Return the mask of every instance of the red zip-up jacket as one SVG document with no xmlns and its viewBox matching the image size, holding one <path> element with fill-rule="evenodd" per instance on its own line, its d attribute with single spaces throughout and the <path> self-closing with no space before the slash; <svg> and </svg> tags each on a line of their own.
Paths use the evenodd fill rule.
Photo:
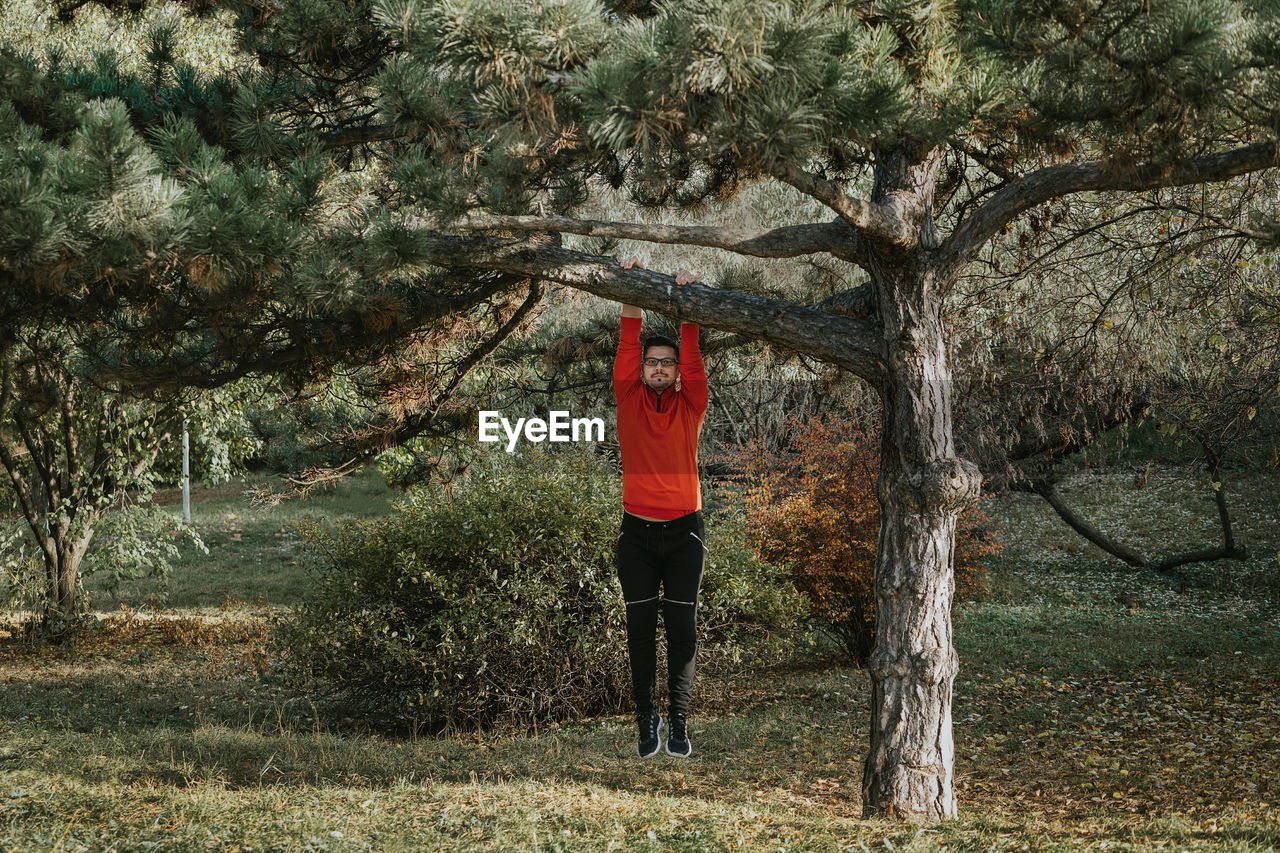
<svg viewBox="0 0 1280 853">
<path fill-rule="evenodd" d="M 623 510 L 636 515 L 668 520 L 702 509 L 697 462 L 698 441 L 708 406 L 709 387 L 699 347 L 699 326 L 682 322 L 679 366 L 680 390 L 671 387 L 659 395 L 642 381 L 641 319 L 623 316 L 613 378 L 617 407 L 618 433 L 623 465 Z"/>
</svg>

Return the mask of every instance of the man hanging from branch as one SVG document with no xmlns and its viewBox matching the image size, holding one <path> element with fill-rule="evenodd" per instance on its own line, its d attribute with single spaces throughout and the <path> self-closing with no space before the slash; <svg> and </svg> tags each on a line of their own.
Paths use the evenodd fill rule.
<svg viewBox="0 0 1280 853">
<path fill-rule="evenodd" d="M 623 516 L 617 546 L 617 568 L 625 602 L 628 646 L 639 735 L 636 752 L 644 759 L 662 750 L 664 721 L 654 708 L 657 616 L 661 605 L 667 640 L 669 712 L 665 750 L 671 756 L 688 757 L 692 751 L 687 725 L 696 654 L 696 608 L 706 552 L 697 456 L 699 437 L 708 406 L 709 387 L 699 348 L 699 326 L 682 322 L 679 343 L 663 336 L 649 336 L 641 346 L 642 309 L 624 304 L 613 380 L 617 406 L 618 433 L 623 465 Z M 676 273 L 675 284 L 681 286 L 697 280 L 684 270 Z M 620 262 L 625 270 L 638 265 L 634 257 Z"/>
</svg>

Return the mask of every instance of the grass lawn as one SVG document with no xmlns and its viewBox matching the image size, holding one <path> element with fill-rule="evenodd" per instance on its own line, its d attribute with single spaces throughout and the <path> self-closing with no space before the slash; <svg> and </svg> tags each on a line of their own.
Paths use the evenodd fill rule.
<svg viewBox="0 0 1280 853">
<path fill-rule="evenodd" d="M 1008 496 L 986 507 L 1004 531 L 1005 551 L 991 566 L 991 597 L 957 606 L 954 631 L 961 662 L 953 711 L 960 820 L 923 829 L 861 818 L 858 788 L 867 734 L 867 679 L 856 667 L 814 665 L 726 682 L 704 679 L 695 695 L 694 758 L 635 760 L 629 717 L 594 718 L 531 732 L 500 731 L 481 736 L 389 738 L 325 716 L 272 678 L 264 650 L 270 609 L 289 605 L 306 588 L 289 525 L 306 513 L 332 518 L 382 513 L 394 497 L 373 477 L 295 505 L 253 510 L 234 490 L 202 495 L 194 514 L 213 553 L 185 558 L 166 590 L 151 581 L 98 596 L 102 625 L 71 650 L 36 650 L 0 639 L 0 850 L 901 850 L 1274 850 L 1280 848 L 1280 616 L 1277 612 L 1280 485 L 1272 472 L 1234 482 L 1240 536 L 1254 551 L 1250 561 L 1190 567 L 1180 580 L 1149 577 L 1106 559 L 1056 522 L 1047 506 L 1028 496 Z M 1063 491 L 1105 528 L 1161 554 L 1213 541 L 1211 506 L 1185 471 L 1154 470 L 1143 489 L 1133 489 L 1128 471 L 1080 472 Z M 1137 595 L 1134 608 L 1114 600 L 1124 590 Z"/>
<path fill-rule="evenodd" d="M 298 540 L 293 525 L 307 517 L 316 517 L 335 522 L 346 519 L 375 517 L 386 513 L 399 495 L 388 489 L 377 469 L 369 468 L 362 475 L 345 478 L 330 488 L 316 491 L 304 501 L 287 501 L 275 506 L 251 505 L 244 495 L 246 483 L 241 479 L 211 490 L 193 489 L 192 523 L 210 551 L 207 555 L 189 547 L 175 565 L 167 585 L 149 579 L 122 583 L 118 590 L 108 591 L 92 577 L 86 584 L 101 609 L 118 609 L 119 605 L 207 610 L 225 605 L 229 596 L 241 602 L 286 605 L 297 600 L 305 591 L 307 576 L 296 568 Z M 176 516 L 181 513 L 181 490 L 174 489 L 157 494 L 157 503 L 169 506 Z"/>
</svg>

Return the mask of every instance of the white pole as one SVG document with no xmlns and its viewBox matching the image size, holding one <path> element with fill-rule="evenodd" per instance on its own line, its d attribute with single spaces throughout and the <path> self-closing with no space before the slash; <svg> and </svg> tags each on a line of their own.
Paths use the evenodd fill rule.
<svg viewBox="0 0 1280 853">
<path fill-rule="evenodd" d="M 186 525 L 191 525 L 192 521 L 191 517 L 190 498 L 189 437 L 186 420 L 184 417 L 182 445 L 183 452 L 182 465 L 182 494 L 183 520 Z"/>
</svg>

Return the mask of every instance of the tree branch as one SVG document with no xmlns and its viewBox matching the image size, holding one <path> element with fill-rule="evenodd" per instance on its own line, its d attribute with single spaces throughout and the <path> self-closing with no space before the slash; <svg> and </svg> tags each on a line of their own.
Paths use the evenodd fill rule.
<svg viewBox="0 0 1280 853">
<path fill-rule="evenodd" d="M 441 392 L 431 409 L 430 415 L 434 417 L 473 368 L 489 355 L 513 333 L 533 311 L 541 301 L 544 291 L 541 281 L 535 280 L 530 283 L 529 294 L 508 320 L 499 327 L 491 336 L 481 343 L 458 364 L 454 371 L 454 376 Z M 409 418 L 408 428 L 413 429 L 413 418 Z"/>
<path fill-rule="evenodd" d="M 283 327 L 270 324 L 246 324 L 246 330 L 264 343 L 247 348 L 243 353 L 218 350 L 211 355 L 194 361 L 170 359 L 160 363 L 124 364 L 103 362 L 91 350 L 90 355 L 103 375 L 142 388 L 168 388 L 180 386 L 196 388 L 216 388 L 259 371 L 283 372 L 287 369 L 307 370 L 327 368 L 337 361 L 354 356 L 367 360 L 383 349 L 397 344 L 406 332 L 422 328 L 444 316 L 468 310 L 486 299 L 517 284 L 524 276 L 493 276 L 488 280 L 475 280 L 473 288 L 454 296 L 444 303 L 427 302 L 382 332 L 374 334 L 350 321 L 337 319 L 326 327 L 305 322 Z M 138 330 L 132 327 L 117 328 L 122 334 L 136 334 Z"/>
<path fill-rule="evenodd" d="M 278 492 L 265 488 L 253 490 L 253 503 L 275 505 L 287 499 L 304 496 L 320 484 L 340 479 L 352 473 L 381 453 L 424 434 L 445 435 L 473 425 L 470 413 L 457 407 L 447 408 L 456 390 L 471 371 L 515 332 L 541 302 L 544 291 L 541 281 L 533 281 L 524 300 L 501 326 L 473 349 L 454 369 L 454 376 L 434 397 L 430 405 L 391 424 L 377 425 L 329 441 L 317 448 L 325 450 L 340 449 L 352 454 L 338 465 L 310 467 L 295 476 L 282 476 L 288 487 Z"/>
<path fill-rule="evenodd" d="M 1148 569 L 1164 575 L 1179 566 L 1197 562 L 1208 562 L 1223 559 L 1247 559 L 1247 550 L 1236 546 L 1231 535 L 1229 514 L 1220 488 L 1216 497 L 1225 539 L 1223 545 L 1183 552 L 1155 560 L 1149 559 L 1134 549 L 1109 537 L 1077 513 L 1058 492 L 1051 479 L 1039 478 L 1021 482 L 1016 488 L 1036 493 L 1046 500 L 1065 522 L 1089 542 L 1133 567 Z"/>
<path fill-rule="evenodd" d="M 11 445 L 7 437 L 0 436 L 0 461 L 9 477 L 22 514 L 47 560 L 53 561 L 53 552 L 51 543 L 42 523 L 42 514 L 31 498 L 32 485 L 23 474 L 18 460 L 20 455 Z"/>
<path fill-rule="evenodd" d="M 63 450 L 66 456 L 67 468 L 67 490 L 70 495 L 81 485 L 81 467 L 79 435 L 76 425 L 76 386 L 74 380 L 68 375 L 61 400 L 59 413 L 62 432 Z M 67 508 L 70 517 L 75 518 L 78 508 L 72 500 L 71 506 Z"/>
<path fill-rule="evenodd" d="M 493 230 L 556 232 L 667 244 L 690 245 L 722 249 L 740 254 L 768 258 L 786 258 L 825 252 L 856 263 L 849 251 L 850 240 L 857 240 L 857 234 L 841 220 L 830 222 L 772 228 L 728 228 L 704 226 L 684 226 L 575 219 L 566 217 L 504 216 L 492 215 L 467 219 L 450 225 L 450 230 L 478 231 Z"/>
<path fill-rule="evenodd" d="M 901 246 L 908 246 L 912 239 L 912 230 L 888 206 L 848 196 L 838 184 L 806 171 L 790 166 L 784 166 L 774 173 L 778 179 L 828 206 L 850 225 L 857 229 L 865 239 L 887 242 Z"/>
<path fill-rule="evenodd" d="M 1249 558 L 1247 549 L 1237 546 L 1233 534 L 1230 515 L 1225 496 L 1225 489 L 1220 479 L 1221 473 L 1221 455 L 1202 442 L 1206 455 L 1207 465 L 1215 493 L 1214 497 L 1223 536 L 1222 545 L 1177 554 L 1152 562 L 1149 567 L 1158 572 L 1165 573 L 1179 566 L 1195 562 L 1203 562 L 1221 559 L 1234 559 L 1241 560 Z"/>
<path fill-rule="evenodd" d="M 877 309 L 877 295 L 873 284 L 868 281 L 861 284 L 836 293 L 814 304 L 813 307 L 842 316 L 854 318 L 863 318 L 873 316 Z"/>
<path fill-rule="evenodd" d="M 533 241 L 505 243 L 491 239 L 429 234 L 423 242 L 432 263 L 449 268 L 483 269 L 554 281 L 612 300 L 663 313 L 678 319 L 730 332 L 737 332 L 787 348 L 809 353 L 816 358 L 848 370 L 876 385 L 883 381 L 882 338 L 878 326 L 870 320 L 842 317 L 819 309 L 750 294 L 729 292 L 695 283 L 676 288 L 673 277 L 640 268 L 625 270 L 612 258 L 591 255 Z"/>
<path fill-rule="evenodd" d="M 321 135 L 320 142 L 327 149 L 341 148 L 355 145 L 368 144 L 374 142 L 393 140 L 403 135 L 403 131 L 398 130 L 395 125 L 360 125 L 332 131 Z"/>
<path fill-rule="evenodd" d="M 1086 191 L 1136 191 L 1192 184 L 1217 182 L 1277 165 L 1277 146 L 1275 142 L 1262 142 L 1218 153 L 1200 156 L 1170 167 L 1162 164 L 1144 163 L 1122 170 L 1104 161 L 1064 164 L 1042 168 L 1017 179 L 998 192 L 958 226 L 941 247 L 943 262 L 956 270 L 972 259 L 987 240 L 1026 210 L 1055 198 Z"/>
<path fill-rule="evenodd" d="M 1064 522 L 1084 538 L 1104 551 L 1134 567 L 1146 567 L 1149 562 L 1145 556 L 1133 549 L 1112 539 L 1081 516 L 1064 500 L 1053 482 L 1047 479 L 1031 480 L 1023 487 L 1043 498 L 1058 514 Z"/>
</svg>

